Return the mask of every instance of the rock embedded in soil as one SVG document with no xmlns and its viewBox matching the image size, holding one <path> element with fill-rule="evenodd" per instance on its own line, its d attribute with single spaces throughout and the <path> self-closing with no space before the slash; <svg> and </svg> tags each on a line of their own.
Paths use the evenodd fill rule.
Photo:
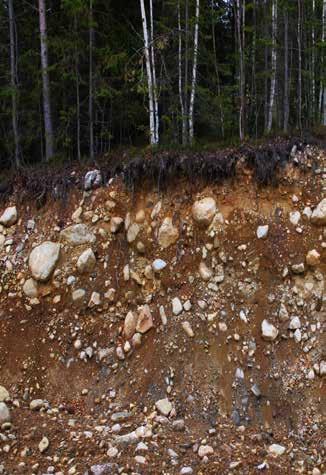
<svg viewBox="0 0 326 475">
<path fill-rule="evenodd" d="M 209 268 L 208 267 L 205 262 L 202 261 L 199 266 L 199 271 L 201 278 L 205 281 L 207 281 L 211 279 L 213 275 L 213 273 L 211 269 Z"/>
<path fill-rule="evenodd" d="M 177 297 L 176 297 L 172 299 L 172 311 L 175 316 L 177 316 L 182 313 L 183 309 L 183 306 L 179 298 Z"/>
<path fill-rule="evenodd" d="M 85 224 L 75 224 L 68 227 L 61 231 L 60 236 L 63 241 L 73 246 L 77 246 L 89 244 L 93 244 L 96 240 L 95 236 L 89 229 Z"/>
<path fill-rule="evenodd" d="M 159 229 L 158 234 L 158 241 L 160 246 L 164 249 L 169 247 L 174 244 L 175 244 L 179 237 L 179 232 L 176 226 L 174 226 L 171 218 L 170 217 L 166 217 L 163 222 Z"/>
<path fill-rule="evenodd" d="M 152 269 L 153 267 L 154 272 L 159 272 L 165 268 L 167 264 L 164 260 L 160 259 L 155 259 L 152 264 Z"/>
<path fill-rule="evenodd" d="M 80 273 L 84 273 L 91 272 L 94 268 L 96 264 L 96 258 L 94 253 L 92 249 L 88 248 L 80 255 L 77 261 L 77 268 Z"/>
<path fill-rule="evenodd" d="M 187 321 L 183 322 L 182 323 L 182 327 L 185 332 L 190 338 L 194 337 L 194 333 L 189 322 Z"/>
<path fill-rule="evenodd" d="M 261 325 L 262 337 L 267 341 L 272 341 L 276 339 L 278 335 L 278 331 L 276 327 L 270 323 L 265 319 L 266 320 L 263 320 Z"/>
<path fill-rule="evenodd" d="M 198 454 L 200 458 L 203 458 L 213 454 L 214 452 L 214 448 L 208 445 L 200 445 L 199 449 L 198 450 Z"/>
<path fill-rule="evenodd" d="M 23 291 L 25 295 L 29 298 L 36 298 L 38 295 L 38 290 L 37 283 L 34 279 L 30 278 L 26 280 L 23 286 Z"/>
<path fill-rule="evenodd" d="M 308 252 L 306 256 L 306 262 L 309 266 L 314 267 L 319 265 L 320 263 L 320 257 L 321 257 L 317 250 L 313 249 Z"/>
<path fill-rule="evenodd" d="M 148 305 L 147 304 L 141 307 L 140 307 L 137 320 L 136 331 L 142 334 L 143 334 L 147 332 L 152 328 L 153 328 L 153 321 L 151 311 Z"/>
<path fill-rule="evenodd" d="M 192 211 L 192 216 L 195 222 L 201 226 L 205 227 L 209 225 L 212 221 L 217 210 L 216 203 L 215 199 L 210 197 L 206 197 L 197 201 L 193 204 Z"/>
<path fill-rule="evenodd" d="M 112 217 L 110 221 L 110 229 L 111 233 L 117 233 L 122 226 L 123 222 L 123 218 L 119 217 Z"/>
<path fill-rule="evenodd" d="M 49 446 L 49 442 L 48 438 L 44 436 L 39 443 L 38 447 L 40 452 L 41 453 L 45 452 L 48 448 Z"/>
<path fill-rule="evenodd" d="M 258 226 L 256 233 L 258 239 L 265 239 L 267 237 L 269 229 L 269 225 L 262 225 Z"/>
<path fill-rule="evenodd" d="M 0 217 L 0 224 L 5 225 L 3 226 L 9 227 L 16 223 L 18 219 L 18 215 L 16 206 L 14 206 L 6 208 Z"/>
<path fill-rule="evenodd" d="M 9 393 L 5 387 L 4 386 L 0 386 L 0 402 L 4 402 L 8 400 L 10 397 Z"/>
<path fill-rule="evenodd" d="M 171 412 L 173 407 L 169 399 L 165 398 L 164 399 L 158 400 L 155 404 L 156 408 L 162 415 L 168 417 Z"/>
<path fill-rule="evenodd" d="M 132 338 L 135 333 L 137 324 L 138 317 L 134 312 L 130 311 L 126 315 L 124 323 L 124 334 L 125 338 L 129 339 Z"/>
<path fill-rule="evenodd" d="M 269 446 L 268 451 L 271 455 L 275 456 L 275 457 L 283 455 L 286 450 L 287 449 L 283 446 L 278 444 L 273 444 Z"/>
<path fill-rule="evenodd" d="M 85 296 L 86 295 L 86 291 L 84 289 L 80 288 L 75 290 L 72 293 L 72 300 L 75 302 L 82 300 Z"/>
<path fill-rule="evenodd" d="M 60 253 L 60 244 L 49 241 L 46 241 L 41 244 L 35 247 L 31 252 L 29 258 L 29 267 L 31 272 L 34 279 L 38 281 L 43 282 L 47 281 L 51 275 L 59 259 Z"/>
<path fill-rule="evenodd" d="M 135 241 L 140 231 L 140 226 L 136 223 L 134 223 L 128 228 L 127 233 L 127 239 L 128 243 L 131 243 Z"/>
<path fill-rule="evenodd" d="M 5 423 L 11 421 L 11 418 L 9 409 L 5 402 L 0 402 L 0 426 Z"/>
<path fill-rule="evenodd" d="M 320 201 L 316 208 L 314 210 L 311 217 L 311 222 L 317 225 L 323 226 L 326 225 L 326 198 L 325 198 L 321 201 Z"/>
</svg>

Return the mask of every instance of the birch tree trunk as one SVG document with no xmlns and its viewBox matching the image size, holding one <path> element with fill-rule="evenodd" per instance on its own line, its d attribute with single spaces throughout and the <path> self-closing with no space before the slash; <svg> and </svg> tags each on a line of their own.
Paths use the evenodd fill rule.
<svg viewBox="0 0 326 475">
<path fill-rule="evenodd" d="M 272 55 L 271 59 L 272 75 L 271 80 L 269 101 L 268 110 L 268 119 L 266 131 L 270 133 L 272 128 L 273 114 L 274 103 L 275 99 L 276 79 L 277 54 L 276 44 L 277 32 L 277 0 L 273 0 L 272 5 Z"/>
<path fill-rule="evenodd" d="M 185 63 L 184 68 L 185 66 L 184 83 L 184 107 L 186 115 L 186 128 L 185 141 L 183 145 L 187 144 L 189 140 L 189 131 L 188 127 L 189 123 L 189 108 L 188 93 L 189 95 L 188 87 L 188 83 L 189 61 L 189 0 L 185 0 Z"/>
<path fill-rule="evenodd" d="M 93 0 L 90 0 L 89 5 L 89 105 L 89 151 L 90 159 L 94 161 L 94 127 L 93 106 L 93 44 L 94 38 L 93 15 Z"/>
<path fill-rule="evenodd" d="M 322 98 L 320 102 L 321 104 L 321 110 L 322 124 L 326 126 L 326 85 L 325 74 L 326 76 L 325 65 L 326 61 L 325 60 L 325 54 L 323 51 L 322 67 L 322 71 L 324 75 L 323 79 L 321 83 L 321 92 Z M 323 44 L 325 43 L 326 39 L 326 0 L 323 0 L 323 7 L 322 28 L 322 40 Z"/>
<path fill-rule="evenodd" d="M 316 78 L 315 71 L 315 62 L 316 64 L 315 57 L 315 22 L 316 14 L 315 16 L 316 9 L 315 0 L 312 0 L 312 34 L 311 32 L 312 38 L 312 59 L 311 57 L 312 65 L 312 114 L 313 124 L 315 123 L 316 113 L 316 91 L 315 76 Z"/>
<path fill-rule="evenodd" d="M 198 53 L 199 31 L 199 22 L 200 4 L 200 0 L 196 0 L 195 26 L 194 39 L 193 67 L 192 72 L 192 80 L 190 97 L 189 110 L 189 141 L 191 145 L 193 143 L 194 135 L 194 105 L 196 89 L 197 79 L 197 63 Z"/>
<path fill-rule="evenodd" d="M 288 13 L 286 7 L 284 10 L 284 98 L 283 121 L 283 130 L 286 134 L 288 132 L 289 114 L 289 49 L 288 26 Z"/>
<path fill-rule="evenodd" d="M 54 156 L 54 139 L 52 121 L 50 98 L 50 85 L 48 71 L 48 52 L 47 37 L 46 14 L 46 9 L 45 0 L 39 0 L 39 22 L 40 34 L 41 56 L 42 75 L 43 91 L 43 107 L 44 123 L 45 135 L 46 157 L 46 161 L 48 161 Z"/>
<path fill-rule="evenodd" d="M 9 22 L 10 46 L 10 61 L 11 83 L 12 110 L 12 125 L 14 138 L 15 148 L 15 165 L 18 169 L 20 165 L 20 144 L 18 127 L 17 112 L 17 69 L 16 65 L 17 61 L 16 54 L 15 27 L 15 20 L 13 4 L 13 0 L 8 0 Z"/>
<path fill-rule="evenodd" d="M 187 122 L 185 112 L 184 99 L 183 95 L 182 64 L 182 42 L 181 25 L 180 2 L 179 0 L 178 5 L 178 75 L 179 97 L 182 120 L 182 144 L 185 145 L 187 138 L 186 136 L 187 132 Z"/>
<path fill-rule="evenodd" d="M 153 86 L 154 111 L 155 131 L 155 143 L 158 144 L 159 142 L 159 121 L 158 98 L 158 94 L 156 74 L 155 57 L 154 37 L 153 14 L 153 0 L 150 0 L 150 31 L 151 43 L 150 47 L 151 53 L 151 64 L 152 68 Z"/>
<path fill-rule="evenodd" d="M 219 99 L 221 101 L 221 97 L 220 78 L 218 64 L 217 59 L 216 40 L 215 29 L 214 18 L 213 14 L 214 10 L 214 5 L 212 1 L 211 4 L 211 11 L 212 41 L 213 45 L 214 61 L 214 65 L 216 77 L 217 87 L 217 92 Z M 221 127 L 222 137 L 224 138 L 225 134 L 224 133 L 224 115 L 222 103 L 221 102 L 219 106 L 220 110 L 220 115 Z"/>
<path fill-rule="evenodd" d="M 148 91 L 149 109 L 150 131 L 150 141 L 151 145 L 157 144 L 155 120 L 155 112 L 153 83 L 153 79 L 151 63 L 151 59 L 149 42 L 149 38 L 147 24 L 146 12 L 144 2 L 144 0 L 140 0 L 141 13 L 143 29 L 144 46 L 146 69 L 147 75 Z"/>
<path fill-rule="evenodd" d="M 80 89 L 79 66 L 79 57 L 77 45 L 77 40 L 76 38 L 75 51 L 75 69 L 76 91 L 76 124 L 77 130 L 76 134 L 77 148 L 77 156 L 79 162 L 81 160 L 81 156 L 80 133 Z M 74 24 L 76 37 L 77 37 L 77 18 L 75 14 L 74 20 Z"/>
</svg>

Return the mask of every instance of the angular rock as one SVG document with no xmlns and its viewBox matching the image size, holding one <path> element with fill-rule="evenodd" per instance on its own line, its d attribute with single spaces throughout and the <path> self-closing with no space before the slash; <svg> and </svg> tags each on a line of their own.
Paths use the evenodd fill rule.
<svg viewBox="0 0 326 475">
<path fill-rule="evenodd" d="M 179 236 L 179 232 L 177 228 L 173 225 L 172 220 L 170 217 L 166 217 L 163 222 L 159 229 L 158 234 L 158 241 L 161 247 L 165 249 L 172 245 L 178 240 Z"/>
<path fill-rule="evenodd" d="M 214 453 L 214 449 L 211 446 L 207 445 L 201 445 L 198 450 L 198 454 L 200 458 L 207 457 L 208 455 L 212 455 Z"/>
<path fill-rule="evenodd" d="M 136 331 L 137 322 L 138 318 L 132 311 L 129 311 L 126 316 L 125 318 L 124 325 L 124 334 L 125 338 L 129 339 L 132 338 Z"/>
<path fill-rule="evenodd" d="M 94 308 L 92 307 L 96 306 L 100 305 L 101 301 L 100 295 L 99 293 L 94 291 L 93 293 L 92 291 L 91 297 L 89 301 L 88 306 L 90 308 Z"/>
<path fill-rule="evenodd" d="M 270 323 L 266 320 L 266 319 L 262 321 L 261 328 L 263 340 L 264 339 L 268 341 L 272 341 L 276 339 L 278 335 L 278 331 L 276 327 Z"/>
<path fill-rule="evenodd" d="M 317 206 L 314 210 L 311 217 L 311 222 L 315 224 L 316 225 L 326 225 L 326 198 L 324 198 Z"/>
<path fill-rule="evenodd" d="M 299 211 L 294 211 L 289 213 L 289 217 L 290 221 L 293 226 L 297 226 L 301 218 L 301 215 Z"/>
<path fill-rule="evenodd" d="M 95 236 L 89 229 L 85 224 L 79 223 L 81 224 L 75 224 L 68 227 L 61 231 L 60 236 L 63 241 L 73 246 L 76 246 L 88 244 L 93 244 L 96 240 Z"/>
<path fill-rule="evenodd" d="M 215 198 L 207 197 L 197 201 L 193 204 L 192 211 L 193 220 L 201 226 L 208 226 L 212 221 L 217 210 Z"/>
<path fill-rule="evenodd" d="M 162 415 L 167 417 L 170 413 L 171 412 L 173 407 L 169 399 L 165 398 L 164 399 L 158 400 L 155 404 L 155 405 L 157 409 Z"/>
<path fill-rule="evenodd" d="M 54 269 L 59 258 L 60 252 L 60 244 L 49 241 L 46 241 L 41 244 L 33 249 L 30 254 L 29 259 L 29 267 L 32 274 L 35 280 L 43 282 L 49 279 Z"/>
<path fill-rule="evenodd" d="M 0 217 L 0 224 L 5 225 L 3 226 L 9 227 L 16 223 L 18 218 L 18 214 L 17 211 L 16 206 L 12 206 L 5 209 L 5 210 Z"/>
<path fill-rule="evenodd" d="M 96 258 L 94 253 L 92 249 L 88 248 L 80 255 L 77 261 L 77 266 L 78 270 L 80 273 L 84 273 L 91 272 L 94 268 L 96 264 Z"/>
<path fill-rule="evenodd" d="M 84 187 L 85 191 L 88 191 L 97 187 L 101 185 L 102 181 L 102 178 L 100 170 L 95 169 L 97 170 L 92 170 L 86 173 L 84 180 Z"/>
<path fill-rule="evenodd" d="M 289 324 L 289 329 L 294 330 L 301 328 L 301 322 L 299 317 L 296 316 L 292 318 Z"/>
<path fill-rule="evenodd" d="M 155 259 L 152 264 L 152 267 L 155 272 L 159 272 L 165 268 L 167 264 L 164 260 L 160 259 Z"/>
<path fill-rule="evenodd" d="M 75 290 L 72 293 L 72 299 L 74 302 L 82 300 L 85 296 L 86 295 L 86 291 L 84 289 L 80 288 Z"/>
<path fill-rule="evenodd" d="M 151 312 L 150 308 L 147 304 L 141 307 L 140 307 L 137 321 L 136 330 L 138 332 L 142 334 L 143 334 L 149 331 L 153 326 L 153 321 Z"/>
<path fill-rule="evenodd" d="M 295 274 L 303 274 L 305 271 L 305 267 L 304 263 L 300 263 L 298 264 L 293 264 L 291 267 L 292 272 Z"/>
</svg>

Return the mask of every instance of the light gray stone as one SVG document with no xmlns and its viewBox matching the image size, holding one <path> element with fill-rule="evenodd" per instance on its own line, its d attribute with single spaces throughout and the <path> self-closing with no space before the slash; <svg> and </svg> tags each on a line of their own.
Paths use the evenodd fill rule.
<svg viewBox="0 0 326 475">
<path fill-rule="evenodd" d="M 35 280 L 43 282 L 49 279 L 54 269 L 59 258 L 60 252 L 60 244 L 49 241 L 46 241 L 34 248 L 31 252 L 29 258 L 29 267 L 32 274 Z"/>
</svg>

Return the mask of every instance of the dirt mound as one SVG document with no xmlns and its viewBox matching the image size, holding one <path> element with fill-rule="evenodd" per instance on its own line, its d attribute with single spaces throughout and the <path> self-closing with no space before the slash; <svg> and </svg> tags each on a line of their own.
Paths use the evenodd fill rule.
<svg viewBox="0 0 326 475">
<path fill-rule="evenodd" d="M 189 174 L 198 178 L 189 182 L 186 162 L 166 156 L 157 169 L 134 160 L 109 178 L 94 170 L 70 189 L 66 201 L 45 200 L 41 209 L 34 200 L 21 201 L 15 193 L 0 213 L 0 272 L 0 474 L 158 474 L 305 473 L 317 475 L 325 471 L 325 299 L 326 239 L 325 226 L 326 154 L 316 148 L 293 149 L 292 145 L 283 161 L 281 152 L 266 157 L 230 160 L 221 167 L 231 180 L 215 180 L 221 173 L 215 157 L 190 164 Z M 278 182 L 268 185 L 277 165 Z M 158 177 L 162 186 L 152 188 L 150 177 L 157 183 Z"/>
</svg>

